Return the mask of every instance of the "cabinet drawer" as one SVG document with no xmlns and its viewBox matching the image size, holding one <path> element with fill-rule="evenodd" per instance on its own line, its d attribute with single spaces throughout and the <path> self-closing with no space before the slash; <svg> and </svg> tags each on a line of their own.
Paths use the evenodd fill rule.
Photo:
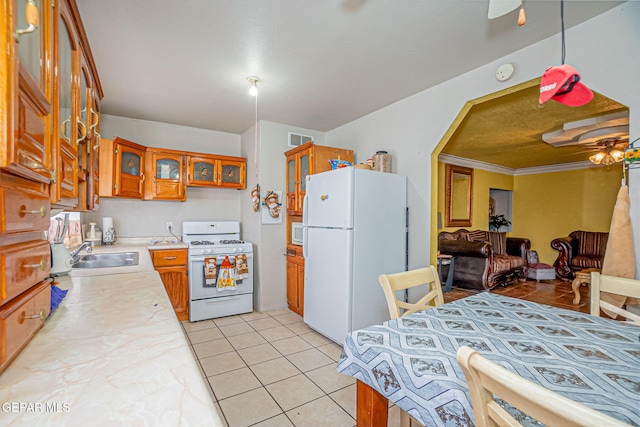
<svg viewBox="0 0 640 427">
<path fill-rule="evenodd" d="M 164 250 L 152 250 L 150 251 L 153 262 L 154 267 L 174 266 L 187 264 L 187 249 L 166 249 Z"/>
<path fill-rule="evenodd" d="M 49 216 L 50 208 L 49 198 L 16 189 L 10 188 L 0 187 L 0 233 L 8 233 L 37 230 L 46 230 L 49 228 L 50 220 Z"/>
<path fill-rule="evenodd" d="M 50 302 L 51 294 L 49 281 L 40 283 L 10 303 L 0 307 L 0 374 L 33 337 L 42 326 L 50 311 Z"/>
<path fill-rule="evenodd" d="M 303 250 L 302 246 L 290 244 L 288 244 L 286 248 L 286 252 L 288 259 L 295 258 L 300 259 L 298 260 L 303 261 Z"/>
<path fill-rule="evenodd" d="M 35 284 L 45 279 L 50 273 L 51 255 L 49 243 L 45 241 L 38 240 L 29 242 L 0 247 L 0 305 L 24 292 Z"/>
</svg>

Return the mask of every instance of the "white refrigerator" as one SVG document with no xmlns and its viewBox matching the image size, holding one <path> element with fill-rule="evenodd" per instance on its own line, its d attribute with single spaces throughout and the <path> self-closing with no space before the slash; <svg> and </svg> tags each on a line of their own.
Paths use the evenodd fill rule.
<svg viewBox="0 0 640 427">
<path fill-rule="evenodd" d="M 389 313 L 383 291 L 378 281 L 378 276 L 383 273 L 394 273 L 406 270 L 407 244 L 406 176 L 348 167 L 308 176 L 303 209 L 303 255 L 305 259 L 304 284 L 304 321 L 312 328 L 337 343 L 343 344 L 346 333 L 388 320 Z"/>
</svg>

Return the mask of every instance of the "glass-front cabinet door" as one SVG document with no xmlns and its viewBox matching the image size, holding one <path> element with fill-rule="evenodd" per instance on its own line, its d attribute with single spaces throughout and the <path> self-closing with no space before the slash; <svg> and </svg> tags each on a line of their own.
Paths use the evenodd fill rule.
<svg viewBox="0 0 640 427">
<path fill-rule="evenodd" d="M 215 167 L 215 160 L 211 158 L 206 158 L 198 156 L 190 156 L 189 162 L 188 185 L 195 186 L 215 186 L 215 176 L 216 172 Z"/>
<path fill-rule="evenodd" d="M 309 152 L 305 152 L 300 154 L 299 161 L 299 175 L 300 191 L 304 197 L 304 193 L 306 193 L 306 180 L 307 176 L 311 173 L 310 168 L 310 163 L 309 161 L 310 157 L 308 153 Z"/>
<path fill-rule="evenodd" d="M 77 204 L 77 175 L 78 155 L 76 125 L 77 108 L 74 104 L 74 79 L 75 67 L 78 56 L 78 43 L 69 21 L 70 12 L 66 9 L 65 2 L 58 2 L 61 8 L 58 20 L 58 48 L 57 63 L 58 67 L 57 86 L 58 117 L 57 122 L 58 136 L 56 140 L 57 164 L 55 164 L 56 178 L 56 189 L 55 196 L 52 192 L 52 203 L 59 203 L 73 206 Z"/>
<path fill-rule="evenodd" d="M 227 159 L 220 160 L 220 168 L 219 185 L 224 187 L 235 188 L 245 188 L 245 168 L 246 162 Z"/>
<path fill-rule="evenodd" d="M 295 154 L 287 157 L 287 182 L 286 205 L 288 215 L 293 215 L 296 210 L 296 199 L 298 178 L 297 169 L 297 157 Z"/>
<path fill-rule="evenodd" d="M 44 47 L 45 43 L 44 37 L 44 33 L 41 29 L 43 25 L 46 29 L 48 27 L 43 8 L 39 6 L 39 1 L 32 1 L 30 5 L 28 0 L 16 0 L 16 6 L 17 32 L 24 31 L 23 33 L 13 36 L 17 43 L 19 60 L 24 69 L 37 85 L 41 93 L 45 94 L 45 82 L 41 59 L 44 58 L 45 51 Z M 37 7 L 37 14 L 39 23 L 34 28 L 27 23 L 27 14 L 28 8 Z"/>
<path fill-rule="evenodd" d="M 9 97 L 2 102 L 10 102 L 13 108 L 0 111 L 2 136 L 1 142 L 4 153 L 0 157 L 0 166 L 6 167 L 16 174 L 41 183 L 48 184 L 51 178 L 50 137 L 46 127 L 50 125 L 52 90 L 50 74 L 50 49 L 46 48 L 51 42 L 50 27 L 51 10 L 46 2 L 41 6 L 40 1 L 12 0 L 6 1 L 0 9 L 6 15 L 1 19 L 7 23 L 4 29 L 7 42 L 3 47 L 5 59 L 2 65 L 14 70 L 0 70 L 0 83 L 3 95 Z"/>
<path fill-rule="evenodd" d="M 175 200 L 186 201 L 186 181 L 184 177 L 184 153 L 171 150 L 152 148 L 147 148 L 146 157 L 146 169 L 151 179 L 145 180 L 145 185 L 144 198 L 148 200 Z"/>
<path fill-rule="evenodd" d="M 74 210 L 81 211 L 86 211 L 89 203 L 89 187 L 91 163 L 90 152 L 90 137 L 87 124 L 89 115 L 88 110 L 88 105 L 90 101 L 90 85 L 91 80 L 90 75 L 83 61 L 81 68 L 78 92 L 80 113 L 75 128 L 76 135 L 75 136 L 77 146 L 78 190 L 78 203 Z"/>
<path fill-rule="evenodd" d="M 115 160 L 117 167 L 115 171 L 116 176 L 115 180 L 114 191 L 115 196 L 135 198 L 142 198 L 143 194 L 143 188 L 142 184 L 144 180 L 144 149 L 132 146 L 122 143 L 120 139 L 116 138 L 114 142 Z"/>
</svg>

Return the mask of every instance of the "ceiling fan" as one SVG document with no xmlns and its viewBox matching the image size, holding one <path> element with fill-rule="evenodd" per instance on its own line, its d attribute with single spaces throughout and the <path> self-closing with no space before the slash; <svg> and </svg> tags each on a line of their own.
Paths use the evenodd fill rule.
<svg viewBox="0 0 640 427">
<path fill-rule="evenodd" d="M 589 160 L 596 165 L 601 164 L 608 166 L 615 163 L 623 161 L 625 156 L 624 151 L 627 147 L 629 142 L 628 137 L 626 139 L 618 138 L 605 138 L 600 140 L 596 143 L 596 147 L 599 151 L 589 157 Z"/>
</svg>

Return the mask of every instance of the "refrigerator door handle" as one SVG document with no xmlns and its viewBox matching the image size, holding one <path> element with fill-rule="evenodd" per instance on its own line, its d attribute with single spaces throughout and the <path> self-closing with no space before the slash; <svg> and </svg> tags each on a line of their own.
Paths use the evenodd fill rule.
<svg viewBox="0 0 640 427">
<path fill-rule="evenodd" d="M 303 258 L 307 259 L 307 241 L 308 227 L 303 227 L 303 242 L 302 247 L 303 251 L 302 252 Z"/>
<path fill-rule="evenodd" d="M 309 226 L 308 225 L 308 216 L 307 209 L 305 209 L 305 206 L 308 206 L 309 195 L 307 194 L 306 193 L 303 199 L 303 213 L 302 217 L 303 227 Z"/>
<path fill-rule="evenodd" d="M 307 259 L 307 244 L 308 224 L 308 210 L 304 207 L 309 205 L 307 204 L 309 196 L 306 193 L 303 199 L 303 240 L 302 244 L 303 254 L 303 258 Z"/>
</svg>

